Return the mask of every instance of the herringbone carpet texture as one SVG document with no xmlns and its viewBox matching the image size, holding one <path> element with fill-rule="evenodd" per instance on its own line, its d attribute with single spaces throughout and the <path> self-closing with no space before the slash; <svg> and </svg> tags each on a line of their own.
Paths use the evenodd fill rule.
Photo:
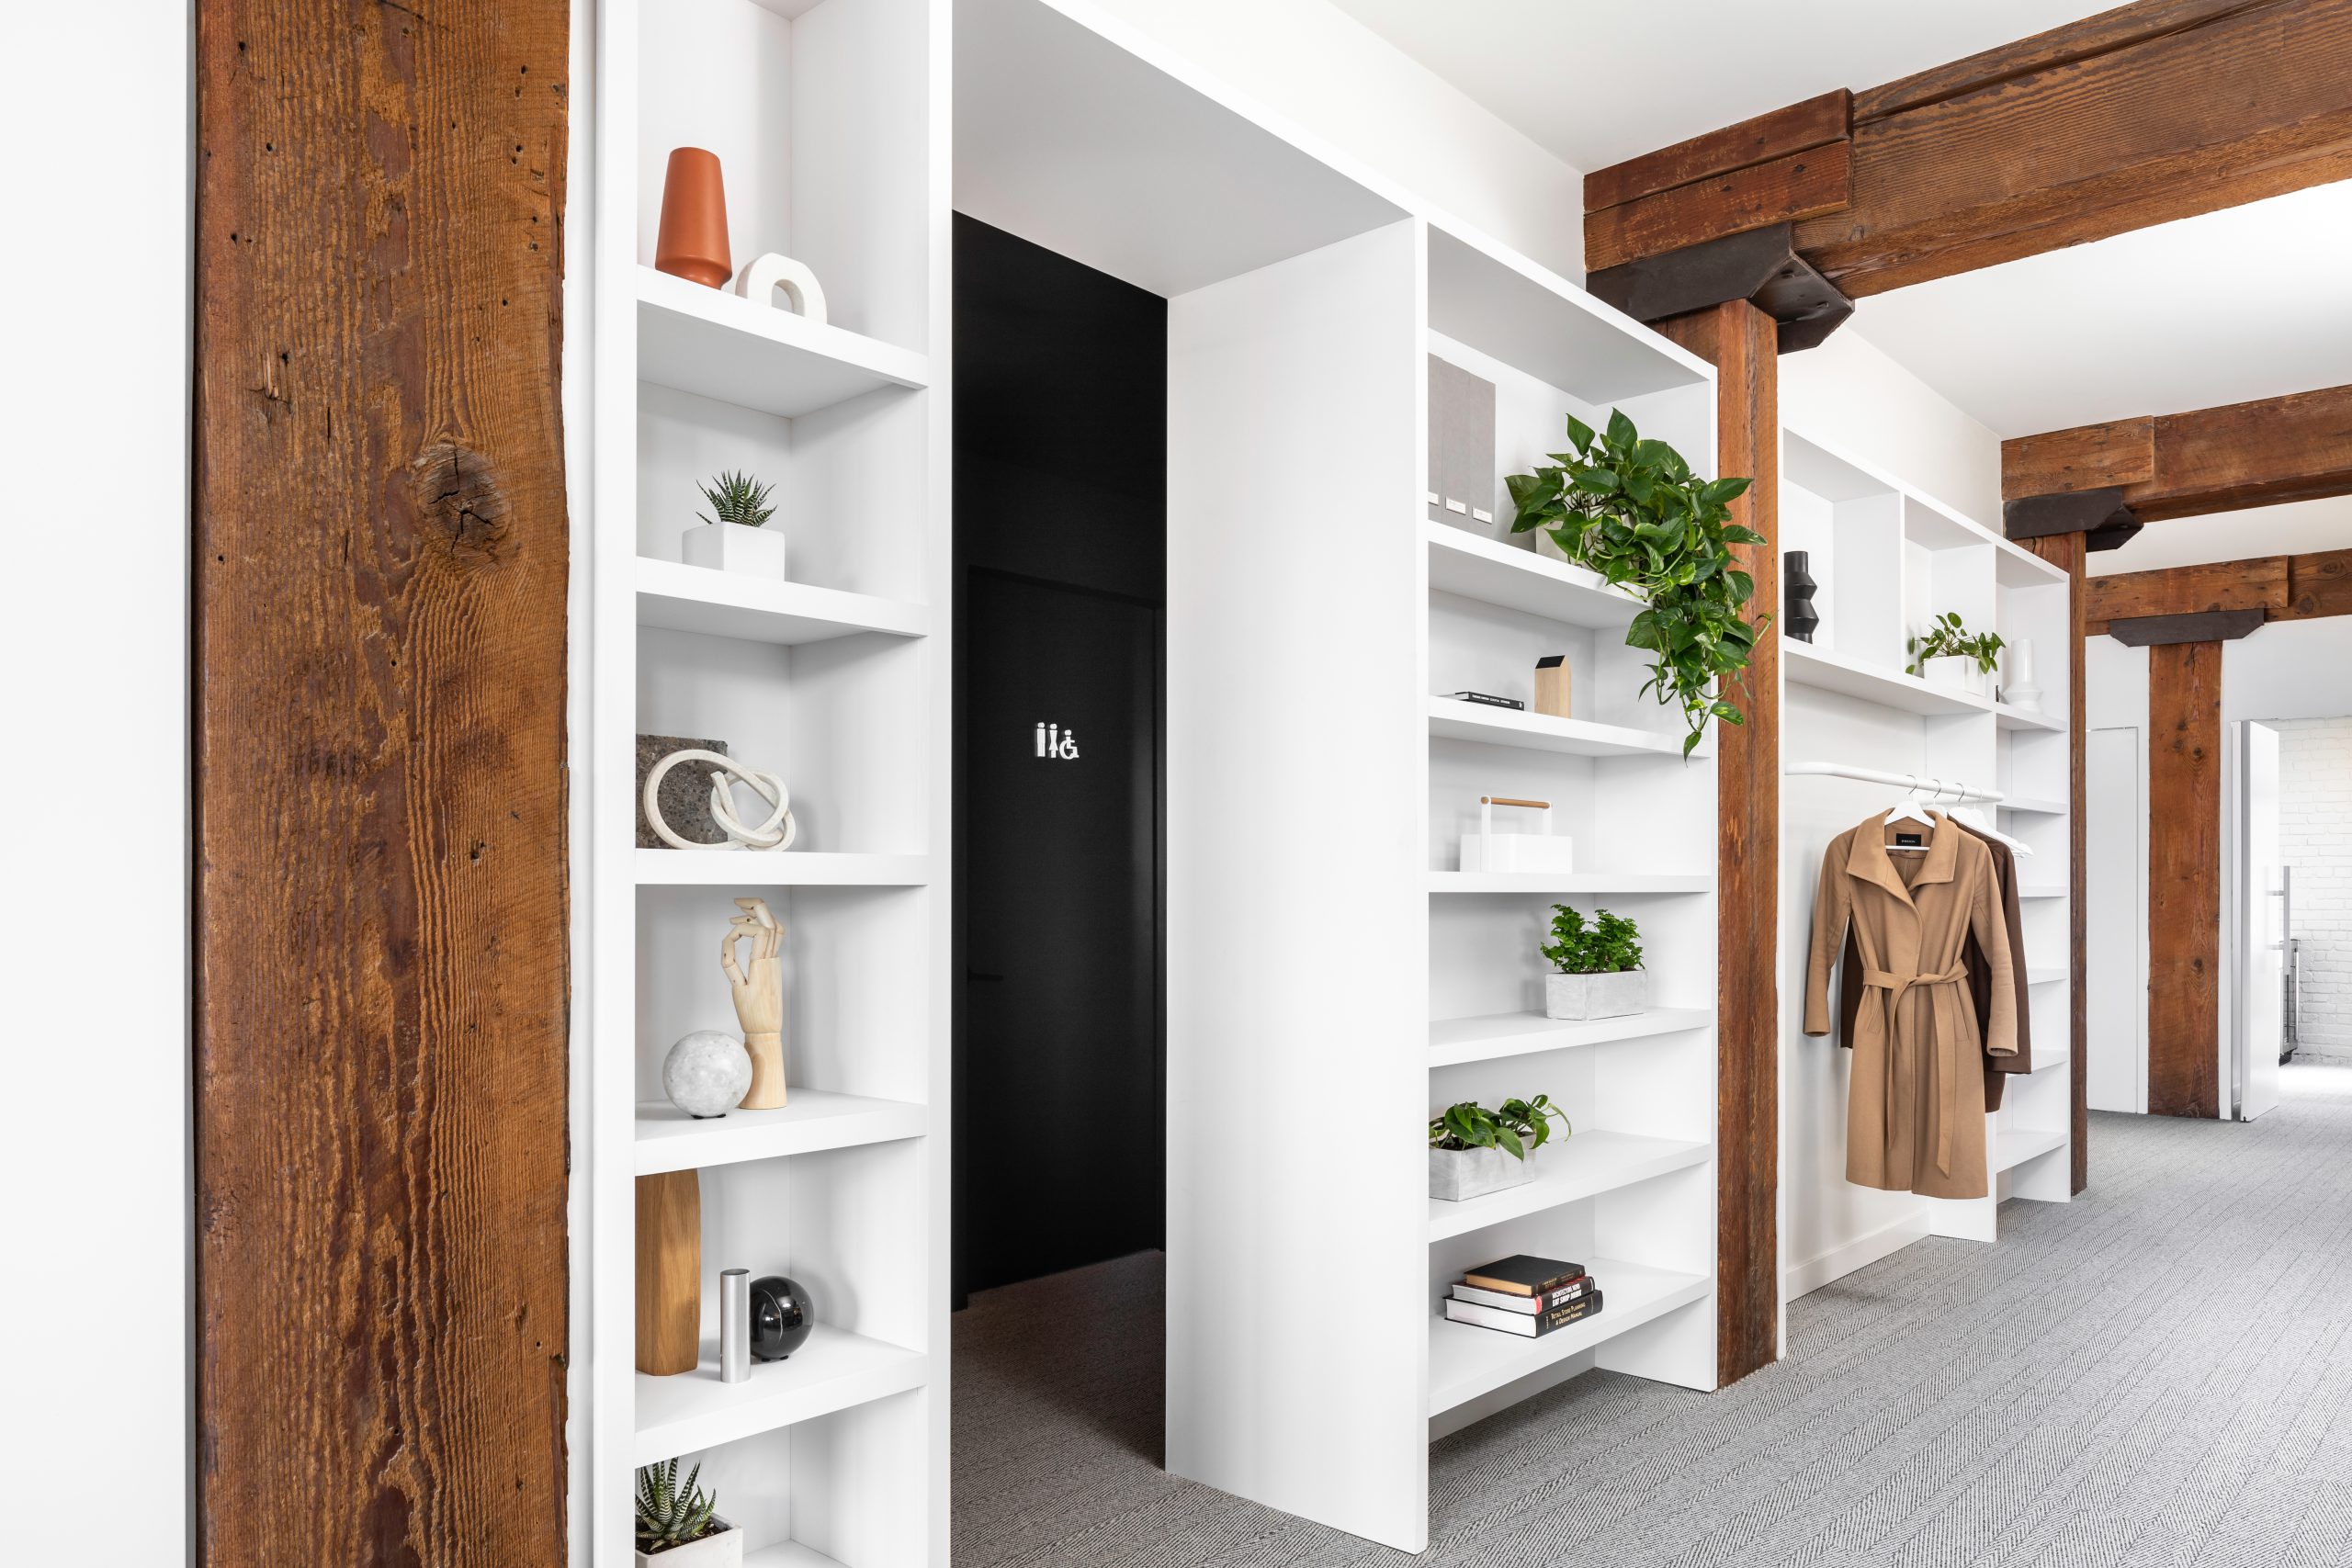
<svg viewBox="0 0 2352 1568">
<path fill-rule="evenodd" d="M 1712 1396 L 1596 1371 L 1436 1445 L 1432 1457 L 1430 1565 L 1549 1568 L 1551 1564 L 2054 1568 L 2352 1565 L 2352 1070 L 2292 1068 L 2288 1103 L 2253 1125 L 2094 1115 L 2092 1189 L 2072 1204 L 2007 1203 L 1997 1247 L 1929 1238 L 1792 1304 L 1788 1359 Z M 1224 1568 L 1412 1562 L 1415 1559 L 1170 1476 L 1160 1469 L 1160 1259 L 1151 1254 L 978 1296 L 955 1326 L 954 1546 L 957 1567 Z"/>
</svg>

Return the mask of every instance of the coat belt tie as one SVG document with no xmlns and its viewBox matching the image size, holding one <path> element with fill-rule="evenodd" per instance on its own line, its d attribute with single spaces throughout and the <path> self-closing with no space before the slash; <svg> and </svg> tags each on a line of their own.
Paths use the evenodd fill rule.
<svg viewBox="0 0 2352 1568">
<path fill-rule="evenodd" d="M 1906 991 L 1915 986 L 1936 988 L 1933 1026 L 1935 1066 L 1942 1080 L 1939 1104 L 1938 1169 L 1945 1175 L 1950 1174 L 1962 1055 L 1964 1027 L 1957 1014 L 1957 994 L 1947 989 L 1963 982 L 1967 973 L 1964 963 L 1940 974 L 1897 975 L 1876 969 L 1864 969 L 1864 988 L 1885 991 L 1883 1033 L 1891 1055 L 1885 1077 L 1886 1125 L 1893 1125 L 1895 1078 L 1892 1058 L 1899 1004 Z"/>
</svg>

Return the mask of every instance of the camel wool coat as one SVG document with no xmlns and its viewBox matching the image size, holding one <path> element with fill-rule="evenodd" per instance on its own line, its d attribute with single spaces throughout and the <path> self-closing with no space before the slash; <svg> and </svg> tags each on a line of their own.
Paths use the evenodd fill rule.
<svg viewBox="0 0 2352 1568">
<path fill-rule="evenodd" d="M 2015 1054 L 2018 1005 L 2007 922 L 1987 844 L 1938 813 L 1931 828 L 1873 817 L 1833 840 L 1824 857 L 1814 911 L 1804 1018 L 1805 1033 L 1825 1036 L 1832 1026 L 1828 980 L 1850 927 L 1860 957 L 1864 995 L 1850 1039 L 1853 1050 L 1848 1115 L 1848 1179 L 1858 1185 L 1940 1198 L 1975 1198 L 1988 1195 L 1982 1055 Z M 1981 1025 L 1970 990 L 1965 949 L 1972 935 L 1990 968 L 1990 997 Z M 1926 840 L 1924 852 L 1895 848 L 1905 838 Z"/>
</svg>

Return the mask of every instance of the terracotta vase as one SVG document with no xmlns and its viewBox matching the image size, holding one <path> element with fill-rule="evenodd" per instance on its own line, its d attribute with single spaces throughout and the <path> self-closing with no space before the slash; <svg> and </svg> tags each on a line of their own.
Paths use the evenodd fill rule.
<svg viewBox="0 0 2352 1568">
<path fill-rule="evenodd" d="M 655 268 L 716 288 L 725 288 L 732 274 L 720 160 L 707 150 L 681 146 L 670 153 L 665 177 L 655 260 Z"/>
</svg>

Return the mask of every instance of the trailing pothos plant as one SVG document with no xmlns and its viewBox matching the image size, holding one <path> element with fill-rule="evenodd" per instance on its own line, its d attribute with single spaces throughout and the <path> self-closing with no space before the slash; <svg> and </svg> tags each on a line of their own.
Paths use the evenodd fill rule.
<svg viewBox="0 0 2352 1568">
<path fill-rule="evenodd" d="M 1473 1101 L 1458 1102 L 1430 1121 L 1430 1148 L 1453 1152 L 1493 1146 L 1522 1160 L 1529 1149 L 1541 1146 L 1550 1137 L 1552 1119 L 1558 1119 L 1563 1138 L 1573 1133 L 1566 1113 L 1539 1093 L 1531 1100 L 1509 1100 L 1491 1111 Z"/>
<path fill-rule="evenodd" d="M 1670 444 L 1642 437 L 1623 411 L 1612 411 L 1604 432 L 1597 433 L 1572 415 L 1566 422 L 1572 452 L 1550 454 L 1554 463 L 1506 479 L 1516 508 L 1514 533 L 1542 528 L 1568 558 L 1645 602 L 1627 630 L 1626 644 L 1651 654 L 1651 677 L 1641 689 L 1665 705 L 1679 705 L 1688 729 L 1681 750 L 1686 758 L 1702 738 L 1710 716 L 1737 726 L 1744 718 L 1725 695 L 1728 682 L 1744 686 L 1755 643 L 1771 617 L 1750 624 L 1741 612 L 1755 592 L 1752 577 L 1736 566 L 1733 545 L 1762 545 L 1764 536 L 1730 521 L 1729 503 L 1747 491 L 1751 479 L 1731 477 L 1702 481 Z"/>
</svg>

